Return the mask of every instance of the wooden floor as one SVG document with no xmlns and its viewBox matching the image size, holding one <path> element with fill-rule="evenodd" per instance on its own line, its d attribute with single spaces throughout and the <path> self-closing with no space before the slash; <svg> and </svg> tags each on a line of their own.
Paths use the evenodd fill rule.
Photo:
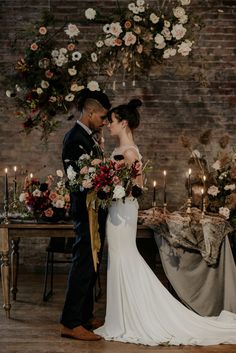
<svg viewBox="0 0 236 353">
<path fill-rule="evenodd" d="M 229 345 L 225 345 L 205 347 L 181 346 L 177 347 L 173 346 L 166 346 L 148 347 L 140 345 L 128 344 L 113 342 L 108 342 L 103 340 L 96 342 L 75 341 L 65 338 L 61 338 L 59 332 L 60 328 L 59 323 L 59 319 L 64 299 L 64 295 L 66 286 L 67 275 L 63 274 L 58 274 L 55 276 L 54 295 L 48 302 L 43 302 L 42 298 L 43 278 L 42 274 L 24 274 L 20 273 L 17 297 L 16 301 L 12 303 L 11 319 L 6 319 L 4 309 L 1 310 L 2 304 L 2 297 L 0 297 L 0 353 L 101 353 L 163 353 L 228 353 L 236 353 L 236 346 Z M 105 293 L 96 305 L 95 312 L 95 316 L 103 318 L 105 310 Z M 105 269 L 102 275 L 103 290 L 105 285 Z"/>
</svg>

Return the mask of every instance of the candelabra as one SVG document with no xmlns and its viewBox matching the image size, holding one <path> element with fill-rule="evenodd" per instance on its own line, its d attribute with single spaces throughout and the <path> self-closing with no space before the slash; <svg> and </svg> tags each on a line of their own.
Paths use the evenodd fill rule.
<svg viewBox="0 0 236 353">
<path fill-rule="evenodd" d="M 191 214 L 191 200 L 192 202 L 191 197 L 188 197 L 187 204 L 187 208 L 186 212 L 187 214 Z"/>
</svg>

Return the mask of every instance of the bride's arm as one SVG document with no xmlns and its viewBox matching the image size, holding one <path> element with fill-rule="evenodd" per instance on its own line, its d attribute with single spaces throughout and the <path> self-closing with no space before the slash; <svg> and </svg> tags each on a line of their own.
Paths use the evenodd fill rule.
<svg viewBox="0 0 236 353">
<path fill-rule="evenodd" d="M 138 185 L 139 187 L 143 187 L 143 183 L 142 168 L 142 162 L 140 161 L 138 153 L 133 149 L 127 149 L 124 153 L 124 160 L 126 164 L 130 166 L 136 161 L 140 162 L 139 163 L 140 175 L 137 176 L 134 180 L 134 184 Z"/>
</svg>

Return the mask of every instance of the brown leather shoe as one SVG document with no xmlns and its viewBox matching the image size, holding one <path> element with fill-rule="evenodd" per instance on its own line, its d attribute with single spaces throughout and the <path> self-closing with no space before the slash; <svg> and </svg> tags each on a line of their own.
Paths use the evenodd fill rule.
<svg viewBox="0 0 236 353">
<path fill-rule="evenodd" d="M 87 330 L 82 326 L 81 325 L 76 327 L 72 329 L 70 329 L 62 325 L 61 330 L 61 337 L 71 338 L 73 339 L 89 341 L 96 341 L 101 339 L 102 337 Z"/>
<path fill-rule="evenodd" d="M 91 318 L 93 319 L 90 319 L 88 323 L 91 328 L 92 330 L 93 328 L 93 330 L 98 328 L 104 324 L 104 320 L 96 318 Z"/>
</svg>

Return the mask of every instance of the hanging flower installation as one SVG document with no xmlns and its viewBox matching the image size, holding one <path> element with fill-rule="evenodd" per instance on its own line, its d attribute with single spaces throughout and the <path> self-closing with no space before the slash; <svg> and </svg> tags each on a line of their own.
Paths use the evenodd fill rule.
<svg viewBox="0 0 236 353">
<path fill-rule="evenodd" d="M 184 8 L 190 4 L 190 0 L 181 0 L 175 1 L 175 6 L 170 5 L 164 8 L 166 15 L 161 8 L 152 8 L 143 0 L 136 0 L 136 2 L 130 2 L 125 10 L 118 7 L 117 13 L 111 17 L 110 21 L 104 24 L 102 29 L 103 31 L 96 43 L 96 47 L 94 51 L 91 55 L 93 61 L 98 63 L 99 67 L 104 68 L 106 73 L 110 77 L 117 73 L 123 75 L 123 86 L 125 83 L 125 78 L 130 78 L 135 86 L 135 78 L 143 73 L 147 74 L 152 65 L 159 64 L 169 58 L 179 54 L 183 56 L 188 56 L 192 49 L 193 41 L 189 39 L 190 31 L 190 23 L 189 16 Z"/>
<path fill-rule="evenodd" d="M 100 90 L 98 83 L 93 80 L 89 81 L 88 72 L 88 59 L 87 54 L 80 51 L 78 38 L 80 31 L 76 24 L 67 23 L 60 28 L 55 28 L 53 16 L 47 15 L 40 24 L 35 25 L 33 31 L 34 39 L 29 44 L 25 50 L 24 54 L 17 62 L 15 66 L 16 73 L 12 79 L 14 82 L 14 88 L 6 91 L 7 97 L 15 97 L 20 108 L 16 116 L 23 121 L 23 128 L 26 133 L 30 133 L 33 128 L 42 129 L 42 138 L 46 139 L 51 132 L 55 130 L 58 125 L 58 118 L 57 114 L 64 113 L 68 113 L 70 109 L 76 100 L 77 94 L 86 86 L 92 90 Z"/>
</svg>

